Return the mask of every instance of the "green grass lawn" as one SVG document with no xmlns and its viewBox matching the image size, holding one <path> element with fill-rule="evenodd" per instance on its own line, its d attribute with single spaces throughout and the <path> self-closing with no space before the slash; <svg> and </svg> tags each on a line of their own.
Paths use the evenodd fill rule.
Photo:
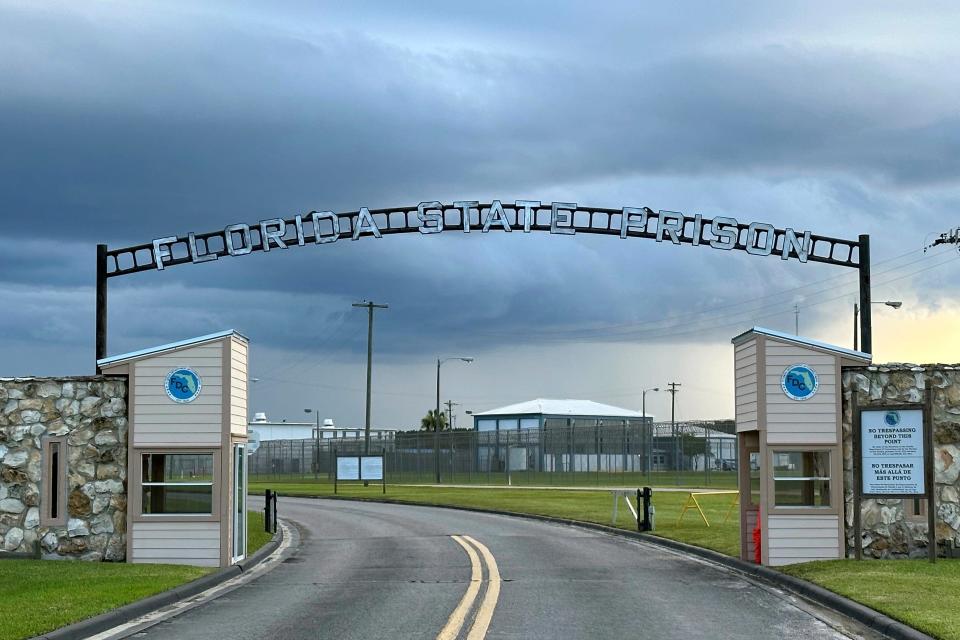
<svg viewBox="0 0 960 640">
<path fill-rule="evenodd" d="M 359 484 L 339 485 L 338 495 L 344 497 L 395 500 L 442 506 L 464 506 L 552 516 L 611 525 L 612 495 L 607 491 L 525 489 L 517 488 L 490 489 L 408 486 L 387 486 L 387 494 L 382 496 L 379 484 L 365 487 Z M 687 496 L 686 492 L 658 492 L 654 490 L 653 503 L 656 510 L 656 534 L 733 555 L 739 554 L 739 517 L 736 509 L 726 524 L 722 522 L 732 495 L 705 496 L 700 500 L 711 526 L 707 527 L 696 512 L 690 510 L 678 526 L 677 520 Z M 250 482 L 250 493 L 261 493 L 268 488 L 278 491 L 281 497 L 279 512 L 282 517 L 282 496 L 333 496 L 333 485 L 326 482 L 273 482 Z M 616 527 L 635 530 L 636 524 L 621 498 Z"/>
<path fill-rule="evenodd" d="M 0 560 L 0 638 L 12 640 L 31 637 L 96 615 L 178 586 L 212 572 L 217 569 L 176 565 L 109 563 L 37 560 Z M 273 537 L 263 531 L 263 513 L 249 510 L 248 555 L 252 555 Z"/>
<path fill-rule="evenodd" d="M 264 531 L 264 515 L 262 511 L 248 510 L 248 526 L 247 557 L 249 558 L 272 539 L 273 535 Z"/>
<path fill-rule="evenodd" d="M 821 561 L 781 567 L 784 572 L 818 584 L 834 592 L 855 600 L 935 637 L 951 640 L 960 640 L 960 626 L 958 616 L 960 609 L 960 560 L 939 559 L 935 565 L 925 560 L 867 560 L 858 562 L 853 560 Z"/>
<path fill-rule="evenodd" d="M 177 586 L 210 573 L 212 569 L 190 566 L 35 560 L 0 560 L 0 638 L 12 640 L 31 637 L 104 612 Z"/>
</svg>

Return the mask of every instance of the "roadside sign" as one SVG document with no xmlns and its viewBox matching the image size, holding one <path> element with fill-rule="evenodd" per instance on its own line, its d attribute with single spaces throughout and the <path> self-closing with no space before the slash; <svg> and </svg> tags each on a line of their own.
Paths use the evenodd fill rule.
<svg viewBox="0 0 960 640">
<path fill-rule="evenodd" d="M 355 456 L 337 456 L 337 462 L 336 475 L 337 479 L 342 481 L 347 480 L 361 480 L 359 458 Z"/>
<path fill-rule="evenodd" d="M 864 409 L 861 413 L 861 464 L 863 495 L 888 496 L 921 496 L 926 494 L 925 480 L 924 423 L 922 409 L 907 409 L 886 408 L 877 410 Z"/>
<path fill-rule="evenodd" d="M 345 481 L 362 481 L 366 484 L 370 481 L 377 481 L 381 483 L 383 492 L 385 494 L 385 483 L 384 460 L 383 454 L 377 455 L 338 455 L 335 451 L 336 463 L 334 478 L 334 491 L 336 495 L 338 488 L 338 483 Z"/>
<path fill-rule="evenodd" d="M 934 531 L 936 526 L 937 501 L 934 484 L 933 401 L 932 388 L 926 386 L 923 403 L 911 404 L 859 407 L 857 393 L 852 393 L 851 410 L 853 417 L 854 476 L 855 480 L 853 501 L 854 555 L 857 560 L 862 559 L 862 541 L 861 502 L 863 498 L 910 499 L 926 498 L 928 531 Z M 936 561 L 936 544 L 928 544 L 928 556 L 931 563 Z"/>
<path fill-rule="evenodd" d="M 383 480 L 384 475 L 383 460 L 383 456 L 360 456 L 360 480 Z"/>
</svg>

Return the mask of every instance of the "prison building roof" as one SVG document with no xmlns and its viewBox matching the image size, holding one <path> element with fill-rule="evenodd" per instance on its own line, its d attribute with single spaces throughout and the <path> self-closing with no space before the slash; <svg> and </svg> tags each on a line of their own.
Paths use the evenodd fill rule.
<svg viewBox="0 0 960 640">
<path fill-rule="evenodd" d="M 583 416 L 613 417 L 626 418 L 642 418 L 644 414 L 638 411 L 608 405 L 588 400 L 568 399 L 550 399 L 539 398 L 527 401 L 473 414 L 477 417 L 513 415 Z M 647 419 L 652 419 L 652 414 L 646 413 Z"/>
</svg>

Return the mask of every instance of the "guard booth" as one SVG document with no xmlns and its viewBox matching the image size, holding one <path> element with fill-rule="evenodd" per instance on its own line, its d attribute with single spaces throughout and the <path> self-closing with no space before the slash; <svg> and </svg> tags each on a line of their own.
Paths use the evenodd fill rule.
<svg viewBox="0 0 960 640">
<path fill-rule="evenodd" d="M 756 327 L 732 339 L 734 347 L 736 415 L 739 455 L 741 559 L 772 566 L 844 557 L 841 367 L 870 364 L 871 355 L 763 328 Z"/>
<path fill-rule="evenodd" d="M 105 375 L 127 375 L 129 418 L 127 458 L 127 561 L 139 563 L 170 563 L 225 567 L 244 559 L 246 551 L 247 431 L 248 338 L 232 330 L 98 360 L 98 366 Z"/>
</svg>

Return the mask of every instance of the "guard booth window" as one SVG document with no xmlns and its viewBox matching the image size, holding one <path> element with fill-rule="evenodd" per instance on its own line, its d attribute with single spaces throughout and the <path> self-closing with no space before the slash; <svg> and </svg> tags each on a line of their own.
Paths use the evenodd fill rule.
<svg viewBox="0 0 960 640">
<path fill-rule="evenodd" d="M 142 457 L 142 514 L 147 515 L 213 515 L 213 495 L 214 457 L 212 453 L 200 454 L 144 453 Z"/>
<path fill-rule="evenodd" d="M 759 451 L 749 451 L 748 460 L 749 467 L 748 468 L 750 491 L 750 500 L 749 504 L 754 505 L 759 505 L 761 501 L 761 484 L 760 461 L 760 455 Z"/>
<path fill-rule="evenodd" d="M 830 451 L 773 451 L 774 488 L 775 492 L 775 507 L 830 507 Z"/>
</svg>

